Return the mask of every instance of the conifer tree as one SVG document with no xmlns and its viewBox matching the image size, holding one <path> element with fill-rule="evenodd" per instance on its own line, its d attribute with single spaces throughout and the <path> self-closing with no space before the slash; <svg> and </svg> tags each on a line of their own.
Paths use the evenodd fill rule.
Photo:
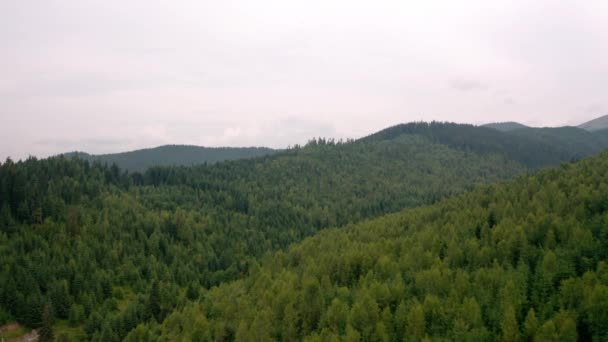
<svg viewBox="0 0 608 342">
<path fill-rule="evenodd" d="M 528 313 L 525 319 L 524 326 L 524 334 L 525 340 L 529 342 L 533 341 L 539 326 L 539 323 L 537 317 L 536 319 L 536 314 L 533 308 L 531 308 L 528 312 Z"/>
<path fill-rule="evenodd" d="M 148 302 L 148 309 L 150 314 L 159 322 L 161 321 L 161 315 L 160 296 L 159 285 L 158 281 L 154 281 L 151 288 L 149 297 Z"/>
<path fill-rule="evenodd" d="M 519 329 L 514 308 L 510 304 L 504 312 L 501 324 L 502 334 L 501 340 L 504 342 L 515 342 L 519 341 L 520 337 Z"/>
<path fill-rule="evenodd" d="M 53 324 L 53 310 L 49 301 L 44 306 L 42 314 L 42 325 L 39 331 L 39 342 L 50 342 L 54 341 Z"/>
</svg>

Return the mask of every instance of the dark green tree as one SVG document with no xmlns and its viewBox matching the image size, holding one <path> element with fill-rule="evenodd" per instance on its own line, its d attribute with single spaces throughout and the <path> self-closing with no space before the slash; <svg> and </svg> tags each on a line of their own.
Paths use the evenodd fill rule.
<svg viewBox="0 0 608 342">
<path fill-rule="evenodd" d="M 44 342 L 50 342 L 54 341 L 53 324 L 53 310 L 49 301 L 44 306 L 41 319 L 42 325 L 39 330 L 39 341 Z"/>
<path fill-rule="evenodd" d="M 149 296 L 148 301 L 148 309 L 150 314 L 158 321 L 162 321 L 161 312 L 162 314 L 161 307 L 161 301 L 160 294 L 159 285 L 158 281 L 154 281 L 152 285 Z"/>
</svg>

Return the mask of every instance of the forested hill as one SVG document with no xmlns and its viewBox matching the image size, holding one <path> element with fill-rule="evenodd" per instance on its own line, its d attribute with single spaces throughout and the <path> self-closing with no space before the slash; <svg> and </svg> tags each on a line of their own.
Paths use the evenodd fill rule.
<svg viewBox="0 0 608 342">
<path fill-rule="evenodd" d="M 534 140 L 541 144 L 551 145 L 556 149 L 565 152 L 566 155 L 571 155 L 575 159 L 579 159 L 591 155 L 596 154 L 608 147 L 608 136 L 605 131 L 590 132 L 576 127 L 558 127 L 554 128 L 524 128 L 511 131 L 507 134 L 517 137 L 523 137 Z"/>
<path fill-rule="evenodd" d="M 13 163 L 9 160 L 0 166 L 0 256 L 4 263 L 0 271 L 0 321 L 14 319 L 30 327 L 44 326 L 42 316 L 45 307 L 51 307 L 57 320 L 70 320 L 81 338 L 106 341 L 122 338 L 139 323 L 153 320 L 162 321 L 182 300 L 185 289 L 192 298 L 202 288 L 238 278 L 248 273 L 252 260 L 266 252 L 287 246 L 324 228 L 343 225 L 413 206 L 434 202 L 441 198 L 471 189 L 476 185 L 505 179 L 526 172 L 523 166 L 497 155 L 479 155 L 432 143 L 426 138 L 410 135 L 389 141 L 336 143 L 319 138 L 306 146 L 264 157 L 191 167 L 154 167 L 143 173 L 126 174 L 115 166 L 110 167 L 81 160 L 61 157 Z"/>
<path fill-rule="evenodd" d="M 270 251 L 285 248 L 326 228 L 356 223 L 405 208 L 433 203 L 443 198 L 528 172 L 529 168 L 513 159 L 494 142 L 492 150 L 479 150 L 415 132 L 378 139 L 366 139 L 344 143 L 323 139 L 312 140 L 309 144 L 262 157 L 195 166 L 152 167 L 144 172 L 127 173 L 119 168 L 76 158 L 55 157 L 42 160 L 30 159 L 16 163 L 8 160 L 0 165 L 0 296 L 0 324 L 14 319 L 29 327 L 47 327 L 50 317 L 57 319 L 58 334 L 89 340 L 110 341 L 122 339 L 140 323 L 162 321 L 189 298 L 197 298 L 202 289 L 244 277 L 255 269 L 256 259 Z M 472 128 L 445 124 L 443 130 L 453 130 L 456 140 Z M 552 163 L 559 159 L 550 156 L 541 156 Z M 426 125 L 436 130 L 440 124 Z"/>
<path fill-rule="evenodd" d="M 126 341 L 135 341 L 160 335 L 164 341 L 177 339 L 257 341 L 281 340 L 288 341 L 408 341 L 608 341 L 608 153 L 600 156 L 500 185 L 490 186 L 426 207 L 412 209 L 341 229 L 330 229 L 291 247 L 285 252 L 270 254 L 242 280 L 215 288 L 204 294 L 202 298 L 167 317 L 162 325 L 141 326 L 129 334 Z"/>
<path fill-rule="evenodd" d="M 589 131 L 596 131 L 608 129 L 608 114 L 603 116 L 595 119 L 585 123 L 582 124 L 578 127 Z"/>
<path fill-rule="evenodd" d="M 133 172 L 136 171 L 142 172 L 150 167 L 157 166 L 188 166 L 209 163 L 213 163 L 230 160 L 252 158 L 276 153 L 277 151 L 269 148 L 259 147 L 244 147 L 240 148 L 224 147 L 205 147 L 185 145 L 165 145 L 154 148 L 144 149 L 127 152 L 111 154 L 92 155 L 84 152 L 74 152 L 63 154 L 68 157 L 76 157 L 93 162 L 96 161 L 109 165 L 116 164 L 119 168 Z"/>
<path fill-rule="evenodd" d="M 405 134 L 411 134 L 424 136 L 434 142 L 446 145 L 452 148 L 483 154 L 501 154 L 530 168 L 535 169 L 542 167 L 558 165 L 562 162 L 576 160 L 598 153 L 608 147 L 608 135 L 603 132 L 591 133 L 575 127 L 547 128 L 524 128 L 516 129 L 505 132 L 489 127 L 461 124 L 434 122 L 430 123 L 421 122 L 396 125 L 361 139 L 365 141 L 372 141 L 389 140 Z"/>
<path fill-rule="evenodd" d="M 500 122 L 498 123 L 492 123 L 483 125 L 483 127 L 493 128 L 494 129 L 505 132 L 511 131 L 516 129 L 527 128 L 529 127 L 516 122 Z"/>
</svg>

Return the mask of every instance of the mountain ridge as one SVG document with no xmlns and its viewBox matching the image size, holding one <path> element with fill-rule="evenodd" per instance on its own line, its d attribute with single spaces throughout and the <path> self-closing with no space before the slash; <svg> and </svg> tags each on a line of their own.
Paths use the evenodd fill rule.
<svg viewBox="0 0 608 342">
<path fill-rule="evenodd" d="M 169 316 L 158 332 L 149 325 L 141 330 L 158 334 L 169 341 L 179 336 L 199 334 L 210 340 L 231 332 L 239 339 L 250 336 L 254 340 L 304 340 L 319 341 L 346 340 L 419 340 L 486 341 L 506 340 L 565 341 L 604 341 L 608 336 L 606 321 L 608 309 L 608 255 L 605 251 L 608 179 L 605 171 L 608 167 L 608 152 L 598 156 L 499 184 L 492 185 L 427 206 L 405 210 L 346 227 L 329 229 L 264 258 L 246 278 L 208 290 L 202 299 L 188 305 Z M 204 322 L 206 330 L 185 329 L 195 319 Z"/>
<path fill-rule="evenodd" d="M 500 131 L 507 132 L 512 131 L 517 129 L 528 128 L 530 127 L 520 123 L 512 121 L 507 121 L 509 122 L 502 122 L 490 123 L 482 125 L 482 127 L 486 127 L 495 129 Z"/>
<path fill-rule="evenodd" d="M 580 128 L 590 131 L 597 131 L 601 130 L 608 129 L 608 114 L 591 120 L 584 123 L 578 126 Z"/>
<path fill-rule="evenodd" d="M 568 126 L 544 127 L 540 127 L 528 126 L 515 121 L 497 122 L 493 122 L 481 125 L 479 126 L 484 127 L 492 128 L 504 132 L 508 132 L 524 128 L 552 128 L 571 127 L 575 127 L 592 132 L 601 130 L 608 129 L 608 114 L 592 119 L 576 126 Z"/>
<path fill-rule="evenodd" d="M 526 146 L 535 146 L 532 148 L 544 150 L 544 156 L 554 156 L 562 154 L 558 161 L 567 161 L 566 155 L 576 159 L 595 153 L 608 146 L 608 132 L 603 131 L 608 128 L 608 115 L 593 120 L 576 127 L 546 127 L 540 128 L 527 126 L 513 121 L 490 123 L 478 126 L 467 124 L 458 124 L 446 122 L 413 122 L 398 124 L 360 138 L 356 141 L 363 141 L 383 139 L 390 139 L 402 134 L 416 134 L 426 136 L 453 147 L 468 149 L 484 150 L 490 152 L 506 148 L 513 151 L 520 150 Z M 102 154 L 91 154 L 79 151 L 63 153 L 65 157 L 73 157 L 110 164 L 116 163 L 121 169 L 133 172 L 142 172 L 151 167 L 158 166 L 187 166 L 233 160 L 259 157 L 273 154 L 283 150 L 263 147 L 210 147 L 172 144 L 123 152 Z M 457 125 L 461 131 L 446 137 L 444 133 L 438 133 L 436 128 L 442 125 Z M 535 160 L 521 156 L 525 164 L 530 165 Z M 568 142 L 568 137 L 560 135 L 563 133 L 579 140 Z M 596 137 L 583 134 L 582 131 L 596 133 Z M 491 146 L 479 146 L 482 139 L 486 145 L 490 142 Z M 457 137 L 458 134 L 472 136 L 471 138 Z M 538 165 L 545 165 L 547 161 L 539 161 Z"/>
<path fill-rule="evenodd" d="M 103 154 L 91 154 L 79 151 L 60 154 L 67 157 L 74 157 L 84 159 L 92 162 L 96 161 L 109 164 L 115 164 L 120 168 L 132 172 L 141 172 L 150 167 L 159 166 L 189 166 L 208 163 L 213 163 L 225 161 L 258 157 L 268 155 L 275 153 L 280 150 L 263 147 L 208 147 L 192 145 L 166 145 L 123 152 Z"/>
<path fill-rule="evenodd" d="M 523 128 L 505 132 L 488 127 L 444 122 L 415 122 L 389 127 L 360 139 L 360 141 L 370 141 L 389 140 L 405 134 L 422 135 L 434 142 L 440 143 L 457 149 L 484 154 L 502 154 L 533 169 L 553 165 L 557 165 L 562 162 L 574 160 L 595 154 L 608 147 L 608 140 L 604 134 L 596 134 L 572 127 L 546 128 Z"/>
</svg>

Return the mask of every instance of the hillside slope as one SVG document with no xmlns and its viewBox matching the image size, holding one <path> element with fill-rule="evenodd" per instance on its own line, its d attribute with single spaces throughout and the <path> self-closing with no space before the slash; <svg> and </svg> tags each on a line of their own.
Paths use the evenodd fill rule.
<svg viewBox="0 0 608 342">
<path fill-rule="evenodd" d="M 598 137 L 583 130 L 568 127 L 543 129 L 533 128 L 519 129 L 507 132 L 503 132 L 487 127 L 478 127 L 473 125 L 435 122 L 429 123 L 420 122 L 397 125 L 386 129 L 361 139 L 363 141 L 370 141 L 389 140 L 404 134 L 421 135 L 437 143 L 446 145 L 452 148 L 483 154 L 499 154 L 525 165 L 532 169 L 558 165 L 563 162 L 574 160 L 595 154 L 608 147 L 608 140 Z"/>
<path fill-rule="evenodd" d="M 507 132 L 512 131 L 517 129 L 528 128 L 528 126 L 515 122 L 500 122 L 498 123 L 491 123 L 483 125 L 481 126 L 483 127 L 492 128 L 500 131 Z"/>
<path fill-rule="evenodd" d="M 555 128 L 528 128 L 520 129 L 508 132 L 508 134 L 518 137 L 523 137 L 528 139 L 537 141 L 538 143 L 552 146 L 557 150 L 561 151 L 575 160 L 599 153 L 608 147 L 608 140 L 606 135 L 601 131 L 591 132 L 575 127 L 557 127 Z"/>
<path fill-rule="evenodd" d="M 353 224 L 404 208 L 428 204 L 482 185 L 525 174 L 531 169 L 507 156 L 520 152 L 490 139 L 490 149 L 484 149 L 484 138 L 491 129 L 445 124 L 424 125 L 444 133 L 438 136 L 410 133 L 345 143 L 322 139 L 311 141 L 308 145 L 257 158 L 194 166 L 153 167 L 144 172 L 125 173 L 116 166 L 92 165 L 78 158 L 54 158 L 0 163 L 0 258 L 4 261 L 0 273 L 0 324 L 13 319 L 29 327 L 40 327 L 43 312 L 51 310 L 64 328 L 67 319 L 76 339 L 105 341 L 122 339 L 139 324 L 154 321 L 161 322 L 170 314 L 211 286 L 225 283 L 255 273 L 258 258 L 266 253 L 287 247 L 326 228 Z M 548 154 L 535 164 L 558 162 L 561 157 Z M 229 328 L 220 334 L 235 334 Z M 459 144 L 463 136 L 466 144 Z"/>
<path fill-rule="evenodd" d="M 587 122 L 580 125 L 577 127 L 590 131 L 596 131 L 601 130 L 608 129 L 608 115 L 607 115 L 600 117 Z"/>
<path fill-rule="evenodd" d="M 55 158 L 1 164 L 0 169 L 0 253 L 4 267 L 0 269 L 0 320 L 14 319 L 30 327 L 39 327 L 45 306 L 52 306 L 56 319 L 70 319 L 80 339 L 107 340 L 121 339 L 138 324 L 154 319 L 160 322 L 184 300 L 183 293 L 188 289 L 189 297 L 195 297 L 200 289 L 239 278 L 248 273 L 256 258 L 271 250 L 285 247 L 324 228 L 356 222 L 400 209 L 432 202 L 471 189 L 476 185 L 513 177 L 526 171 L 524 167 L 503 157 L 459 151 L 418 136 L 405 136 L 389 141 L 338 144 L 321 140 L 303 147 L 259 158 L 190 167 L 155 167 L 143 173 L 125 174 L 119 168 L 93 165 L 79 159 Z"/>
<path fill-rule="evenodd" d="M 418 341 L 422 339 L 463 341 L 528 340 L 550 341 L 607 340 L 608 334 L 608 153 L 598 157 L 519 179 L 513 182 L 488 187 L 427 207 L 408 210 L 346 228 L 326 230 L 282 252 L 269 255 L 245 279 L 212 289 L 200 301 L 170 315 L 160 327 L 141 327 L 128 336 L 127 341 L 142 336 L 161 336 L 169 340 L 177 338 L 223 339 L 240 341 L 299 340 L 304 337 L 307 341 L 364 340 Z"/>
<path fill-rule="evenodd" d="M 206 147 L 183 145 L 167 145 L 154 148 L 144 149 L 134 151 L 111 154 L 93 155 L 81 152 L 75 152 L 63 154 L 68 157 L 76 157 L 93 162 L 98 160 L 102 163 L 110 165 L 115 164 L 120 168 L 124 170 L 142 172 L 151 167 L 156 166 L 188 166 L 209 163 L 214 163 L 229 160 L 252 158 L 276 153 L 277 151 L 269 148 L 257 147 L 245 147 L 241 148 L 221 147 Z"/>
</svg>

